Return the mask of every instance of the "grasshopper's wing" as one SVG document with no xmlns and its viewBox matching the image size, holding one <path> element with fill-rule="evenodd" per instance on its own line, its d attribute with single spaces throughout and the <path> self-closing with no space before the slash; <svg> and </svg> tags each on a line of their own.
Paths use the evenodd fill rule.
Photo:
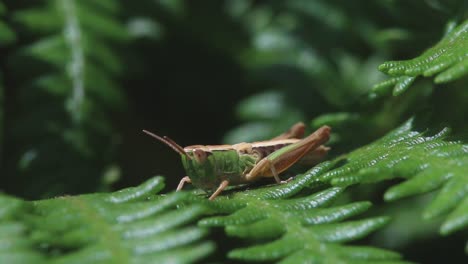
<svg viewBox="0 0 468 264">
<path fill-rule="evenodd" d="M 281 173 L 300 160 L 304 156 L 318 148 L 321 148 L 321 145 L 328 141 L 331 129 L 327 126 L 323 126 L 307 137 L 293 144 L 287 146 L 276 151 L 259 161 L 246 176 L 246 180 L 253 180 L 259 177 L 268 177 L 275 176 L 277 179 L 277 174 Z"/>
<path fill-rule="evenodd" d="M 289 130 L 282 134 L 278 136 L 271 139 L 272 140 L 291 139 L 299 139 L 303 138 L 305 130 L 305 126 L 304 123 L 300 122 L 298 122 L 289 129 Z"/>
</svg>

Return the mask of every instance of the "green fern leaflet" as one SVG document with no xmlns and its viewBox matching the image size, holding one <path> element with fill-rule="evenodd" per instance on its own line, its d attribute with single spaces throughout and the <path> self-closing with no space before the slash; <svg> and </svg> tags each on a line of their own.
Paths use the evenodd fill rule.
<svg viewBox="0 0 468 264">
<path fill-rule="evenodd" d="M 426 209 L 424 218 L 433 218 L 437 216 L 448 214 L 447 218 L 440 229 L 440 234 L 448 234 L 468 227 L 468 175 L 466 174 L 468 166 L 468 145 L 459 140 L 449 139 L 450 129 L 446 127 L 440 130 L 434 131 L 418 128 L 415 123 L 415 119 L 411 119 L 384 137 L 369 145 L 358 149 L 341 158 L 346 164 L 320 176 L 320 180 L 328 182 L 336 186 L 346 186 L 358 183 L 371 183 L 393 178 L 405 178 L 406 181 L 391 188 L 385 193 L 385 200 L 392 201 L 409 196 L 424 193 L 441 188 L 439 194 Z"/>
<path fill-rule="evenodd" d="M 371 247 L 342 245 L 342 243 L 361 238 L 378 229 L 387 223 L 389 219 L 385 217 L 379 217 L 342 222 L 346 219 L 364 212 L 372 205 L 368 202 L 357 202 L 344 205 L 328 206 L 344 189 L 336 187 L 327 189 L 312 195 L 293 197 L 301 191 L 306 191 L 306 187 L 313 182 L 316 177 L 330 168 L 331 163 L 324 163 L 305 174 L 297 177 L 289 184 L 267 187 L 236 193 L 231 196 L 220 197 L 210 205 L 216 212 L 229 214 L 225 216 L 214 216 L 200 221 L 200 226 L 224 226 L 228 235 L 251 240 L 266 240 L 271 242 L 245 248 L 232 250 L 229 254 L 230 258 L 249 261 L 281 261 L 281 263 L 298 263 L 306 259 L 317 262 L 334 263 L 349 263 L 355 261 L 371 261 L 375 263 L 386 262 L 401 263 L 399 254 L 386 250 Z"/>
<path fill-rule="evenodd" d="M 164 196 L 154 196 L 164 187 L 163 178 L 156 177 L 139 186 L 108 194 L 95 194 L 76 196 L 66 196 L 53 199 L 34 202 L 26 202 L 6 196 L 0 196 L 0 259 L 6 263 L 150 263 L 156 260 L 160 263 L 190 263 L 206 256 L 214 250 L 213 243 L 202 240 L 208 230 L 189 224 L 206 211 L 199 205 L 187 206 L 179 210 L 174 210 L 176 205 L 187 198 L 188 193 L 175 193 Z"/>
<path fill-rule="evenodd" d="M 468 73 L 468 20 L 465 20 L 462 24 L 453 29 L 438 43 L 419 56 L 413 59 L 400 61 L 389 61 L 384 63 L 379 66 L 379 70 L 395 77 L 374 86 L 373 91 L 377 94 L 385 93 L 390 87 L 394 86 L 393 91 L 393 95 L 399 95 L 409 88 L 417 76 L 421 75 L 426 77 L 438 74 L 434 79 L 435 83 L 446 83 L 462 77 Z"/>
</svg>

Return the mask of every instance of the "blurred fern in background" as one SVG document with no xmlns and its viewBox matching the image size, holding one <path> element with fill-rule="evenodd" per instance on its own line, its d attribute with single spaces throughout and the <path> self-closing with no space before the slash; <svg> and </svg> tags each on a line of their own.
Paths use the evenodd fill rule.
<svg viewBox="0 0 468 264">
<path fill-rule="evenodd" d="M 0 174 L 0 260 L 12 263 L 173 263 L 248 261 L 293 263 L 310 262 L 350 263 L 465 262 L 468 251 L 468 124 L 465 119 L 468 114 L 468 2 L 464 0 L 374 1 L 315 0 L 271 1 L 235 0 L 194 2 L 185 0 L 135 1 L 50 0 L 28 1 L 0 0 Z M 139 132 L 147 128 L 172 138 L 182 145 L 232 143 L 266 139 L 281 133 L 299 120 L 305 122 L 311 131 L 323 125 L 333 127 L 328 160 L 312 168 L 297 167 L 288 172 L 295 179 L 287 185 L 271 185 L 268 181 L 229 190 L 211 203 L 201 190 L 171 193 L 184 174 L 177 157 L 164 146 L 153 144 Z M 169 177 L 149 177 L 155 174 L 164 174 Z"/>
<path fill-rule="evenodd" d="M 36 2 L 17 7 L 13 2 L 7 16 L 11 24 L 17 31 L 17 44 L 9 47 L 3 66 L 8 74 L 4 79 L 8 94 L 7 110 L 11 115 L 7 116 L 5 127 L 5 172 L 11 177 L 16 177 L 12 190 L 17 193 L 19 187 L 22 194 L 27 197 L 49 196 L 64 193 L 73 193 L 96 190 L 97 186 L 102 186 L 102 176 L 112 163 L 117 139 L 112 127 L 110 114 L 122 108 L 126 102 L 116 77 L 122 72 L 122 63 L 116 51 L 116 46 L 128 40 L 128 33 L 118 19 L 118 4 L 111 1 L 67 1 Z"/>
</svg>

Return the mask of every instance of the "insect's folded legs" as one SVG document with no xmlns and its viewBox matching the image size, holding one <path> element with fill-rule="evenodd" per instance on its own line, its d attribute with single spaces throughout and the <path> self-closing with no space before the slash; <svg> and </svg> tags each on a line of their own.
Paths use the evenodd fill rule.
<svg viewBox="0 0 468 264">
<path fill-rule="evenodd" d="M 191 178 L 190 180 L 189 176 L 184 176 L 186 177 L 183 177 L 179 183 L 177 188 L 176 191 L 180 191 L 183 187 L 185 183 L 191 183 Z"/>
<path fill-rule="evenodd" d="M 223 180 L 220 185 L 219 185 L 217 189 L 209 198 L 209 200 L 214 200 L 225 188 L 229 185 L 229 181 L 225 180 Z"/>
</svg>

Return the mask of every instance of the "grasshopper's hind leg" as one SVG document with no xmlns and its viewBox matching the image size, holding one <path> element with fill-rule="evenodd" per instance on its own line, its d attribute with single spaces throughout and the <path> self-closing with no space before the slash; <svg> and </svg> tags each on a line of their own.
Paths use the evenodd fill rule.
<svg viewBox="0 0 468 264">
<path fill-rule="evenodd" d="M 214 200 L 225 188 L 229 185 L 229 181 L 225 180 L 223 180 L 220 185 L 219 185 L 217 189 L 209 198 L 209 200 Z"/>
<path fill-rule="evenodd" d="M 282 184 L 290 182 L 293 178 L 291 177 L 286 180 L 282 180 L 280 179 L 277 171 L 275 166 L 271 160 L 267 159 L 263 159 L 257 164 L 260 166 L 265 167 L 269 167 L 270 171 L 274 178 L 277 183 L 281 183 Z"/>
<path fill-rule="evenodd" d="M 296 138 L 298 139 L 303 138 L 305 130 L 305 124 L 301 122 L 299 122 L 294 125 L 287 131 L 286 132 L 271 139 L 272 140 L 291 139 Z"/>
<path fill-rule="evenodd" d="M 254 180 L 260 177 L 269 177 L 273 176 L 278 183 L 282 182 L 278 175 L 300 160 L 304 156 L 318 148 L 324 150 L 320 152 L 326 153 L 327 150 L 324 146 L 322 149 L 321 145 L 328 141 L 330 134 L 330 128 L 325 125 L 307 137 L 293 144 L 289 145 L 274 152 L 269 155 L 258 162 L 246 176 L 246 181 Z"/>
<path fill-rule="evenodd" d="M 184 176 L 186 177 L 183 177 L 179 183 L 177 188 L 176 191 L 180 191 L 183 187 L 185 183 L 191 183 L 191 178 L 190 180 L 189 176 Z"/>
</svg>

